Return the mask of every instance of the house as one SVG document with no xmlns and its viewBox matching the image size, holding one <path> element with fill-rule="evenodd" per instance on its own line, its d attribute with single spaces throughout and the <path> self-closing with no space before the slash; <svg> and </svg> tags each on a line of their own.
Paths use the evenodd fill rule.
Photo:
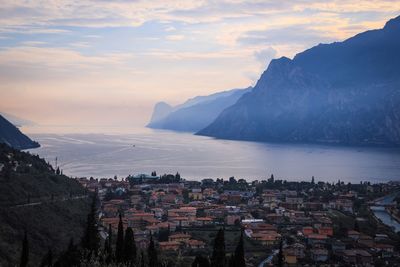
<svg viewBox="0 0 400 267">
<path fill-rule="evenodd" d="M 172 251 L 176 251 L 180 249 L 181 244 L 180 242 L 172 241 L 168 241 L 164 242 L 159 242 L 159 247 L 161 251 L 168 251 L 168 250 Z"/>
<path fill-rule="evenodd" d="M 227 215 L 225 221 L 227 225 L 235 225 L 238 221 L 240 224 L 241 216 L 239 215 Z"/>
<path fill-rule="evenodd" d="M 359 249 L 358 248 L 356 253 L 357 257 L 357 262 L 360 264 L 365 265 L 372 264 L 373 260 L 372 255 L 365 250 Z"/>
<path fill-rule="evenodd" d="M 382 258 L 389 258 L 393 256 L 394 250 L 394 246 L 389 244 L 377 243 L 375 246 L 374 250 L 381 253 Z"/>
<path fill-rule="evenodd" d="M 325 244 L 327 240 L 327 236 L 326 235 L 316 234 L 310 234 L 309 236 L 308 234 L 307 240 L 308 244 L 313 245 L 323 245 Z"/>
<path fill-rule="evenodd" d="M 348 237 L 354 240 L 358 240 L 360 236 L 360 233 L 358 231 L 352 230 L 348 230 L 347 235 Z"/>
<path fill-rule="evenodd" d="M 169 218 L 170 225 L 172 226 L 172 225 L 176 227 L 180 226 L 181 227 L 186 227 L 190 226 L 190 223 L 189 218 L 185 217 L 171 217 L 173 218 Z"/>
<path fill-rule="evenodd" d="M 264 232 L 254 233 L 250 236 L 255 240 L 260 241 L 262 245 L 270 246 L 275 245 L 277 244 L 280 239 L 281 235 L 276 232 L 272 231 L 267 231 L 269 232 Z"/>
<path fill-rule="evenodd" d="M 210 217 L 197 217 L 194 222 L 193 224 L 197 226 L 199 226 L 212 225 L 214 222 L 212 218 Z"/>
<path fill-rule="evenodd" d="M 271 214 L 267 214 L 266 217 L 269 222 L 276 224 L 283 223 L 284 221 L 284 216 L 280 214 L 276 214 L 272 213 Z"/>
<path fill-rule="evenodd" d="M 190 239 L 191 237 L 191 235 L 183 233 L 177 233 L 175 234 L 171 234 L 169 237 L 169 241 L 184 242 Z"/>
<path fill-rule="evenodd" d="M 333 228 L 331 227 L 323 226 L 317 229 L 318 233 L 322 235 L 333 236 Z"/>
<path fill-rule="evenodd" d="M 195 249 L 201 249 L 205 248 L 205 242 L 199 240 L 189 239 L 190 240 L 186 240 L 185 243 L 188 248 Z"/>
<path fill-rule="evenodd" d="M 351 264 L 355 264 L 357 263 L 363 265 L 367 265 L 372 263 L 373 262 L 372 255 L 365 250 L 359 249 L 351 249 L 349 250 L 345 250 L 343 253 L 343 260 L 347 263 Z"/>
<path fill-rule="evenodd" d="M 307 226 L 302 228 L 302 232 L 304 236 L 307 236 L 314 233 L 314 231 L 313 227 Z"/>
<path fill-rule="evenodd" d="M 331 248 L 333 253 L 339 253 L 344 251 L 345 249 L 346 251 L 346 246 L 342 241 L 338 240 L 333 240 L 331 243 Z"/>
<path fill-rule="evenodd" d="M 295 255 L 297 259 L 303 259 L 305 256 L 305 245 L 304 245 L 300 243 L 296 243 L 289 246 L 288 247 L 291 251 L 291 253 Z"/>
<path fill-rule="evenodd" d="M 195 188 L 190 191 L 192 192 L 189 192 L 189 199 L 194 200 L 202 200 L 204 198 L 202 192 L 201 188 Z"/>
<path fill-rule="evenodd" d="M 293 249 L 287 248 L 283 250 L 284 259 L 286 264 L 292 265 L 297 264 L 297 257 Z"/>
<path fill-rule="evenodd" d="M 343 251 L 343 259 L 346 263 L 351 264 L 356 264 L 357 262 L 357 256 L 355 250 L 351 249 L 353 250 L 347 250 Z"/>
<path fill-rule="evenodd" d="M 370 236 L 364 234 L 360 234 L 358 241 L 357 239 L 357 243 L 358 243 L 364 246 L 369 248 L 373 248 L 375 243 L 373 238 Z"/>
<path fill-rule="evenodd" d="M 328 260 L 328 250 L 320 248 L 318 249 L 312 249 L 311 252 L 311 258 L 316 262 L 324 262 Z"/>
</svg>

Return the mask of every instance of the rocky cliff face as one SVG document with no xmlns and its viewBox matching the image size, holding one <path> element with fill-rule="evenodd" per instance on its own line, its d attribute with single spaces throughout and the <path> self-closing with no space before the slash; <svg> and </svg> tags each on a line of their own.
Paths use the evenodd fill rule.
<svg viewBox="0 0 400 267">
<path fill-rule="evenodd" d="M 163 119 L 171 113 L 173 109 L 170 105 L 164 102 L 159 102 L 155 105 L 149 124 L 150 124 L 154 123 Z"/>
<path fill-rule="evenodd" d="M 267 70 L 263 73 L 252 92 L 241 97 L 236 104 L 224 110 L 216 120 L 197 134 L 229 139 L 286 142 L 311 142 L 336 143 L 354 145 L 372 144 L 387 145 L 400 145 L 400 17 L 388 22 L 383 29 L 365 32 L 343 42 L 317 46 L 295 56 L 293 60 L 283 58 L 272 61 Z"/>
<path fill-rule="evenodd" d="M 28 137 L 22 133 L 21 133 L 19 129 L 8 121 L 2 116 L 0 114 L 0 143 L 4 143 L 8 145 L 17 149 L 24 149 L 35 148 L 40 146 L 38 143 L 33 141 Z"/>
<path fill-rule="evenodd" d="M 247 88 L 245 89 L 235 89 L 228 91 L 221 92 L 207 96 L 199 96 L 188 100 L 184 103 L 175 107 L 165 116 L 160 119 L 151 121 L 148 126 L 149 128 L 164 129 L 178 131 L 195 132 L 207 126 L 226 108 L 232 105 L 245 93 L 251 90 L 251 88 Z M 158 106 L 156 105 L 154 113 Z"/>
</svg>

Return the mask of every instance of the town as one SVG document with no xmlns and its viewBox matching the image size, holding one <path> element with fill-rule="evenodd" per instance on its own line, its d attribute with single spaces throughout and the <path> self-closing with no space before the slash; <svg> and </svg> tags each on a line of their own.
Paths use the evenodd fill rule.
<svg viewBox="0 0 400 267">
<path fill-rule="evenodd" d="M 154 170 L 150 175 L 145 174 L 131 175 L 123 179 L 115 178 L 76 178 L 88 192 L 96 192 L 100 200 L 99 219 L 100 236 L 107 241 L 110 234 L 117 236 L 118 226 L 122 224 L 124 229 L 133 229 L 135 243 L 138 250 L 146 250 L 153 239 L 160 259 L 174 262 L 174 266 L 210 266 L 208 265 L 195 265 L 196 259 L 210 259 L 218 237 L 223 232 L 224 247 L 227 259 L 233 255 L 239 240 L 243 242 L 246 266 L 398 266 L 400 259 L 400 182 L 378 183 L 362 182 L 358 184 L 345 183 L 339 180 L 334 183 L 317 181 L 313 176 L 308 181 L 296 182 L 275 179 L 272 174 L 269 179 L 248 182 L 244 179 L 204 179 L 200 181 L 184 180 L 179 173 L 159 176 Z"/>
</svg>

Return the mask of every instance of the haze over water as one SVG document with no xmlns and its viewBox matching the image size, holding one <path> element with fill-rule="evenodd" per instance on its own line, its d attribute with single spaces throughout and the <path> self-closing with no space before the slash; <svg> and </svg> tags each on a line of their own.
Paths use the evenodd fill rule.
<svg viewBox="0 0 400 267">
<path fill-rule="evenodd" d="M 67 175 L 82 177 L 112 177 L 116 175 L 121 178 L 130 174 L 149 173 L 154 170 L 159 174 L 179 172 L 186 179 L 200 180 L 204 178 L 228 178 L 232 176 L 251 180 L 268 178 L 272 172 L 277 179 L 298 180 L 309 180 L 314 175 L 316 180 L 335 181 L 340 180 L 350 182 L 370 181 L 374 182 L 394 180 L 400 180 L 400 148 L 345 147 L 318 145 L 292 144 L 275 144 L 237 141 L 217 140 L 212 138 L 177 132 L 145 129 L 97 128 L 83 128 L 31 127 L 22 129 L 40 143 L 42 147 L 30 151 L 45 158 L 53 165 L 57 156 L 59 165 Z"/>
</svg>

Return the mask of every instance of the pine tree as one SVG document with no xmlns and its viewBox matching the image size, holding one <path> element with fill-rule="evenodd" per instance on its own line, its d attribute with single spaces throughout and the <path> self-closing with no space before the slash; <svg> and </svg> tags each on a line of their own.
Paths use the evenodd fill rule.
<svg viewBox="0 0 400 267">
<path fill-rule="evenodd" d="M 129 264 L 134 264 L 136 261 L 136 246 L 134 238 L 134 233 L 131 227 L 128 227 L 126 230 L 125 234 L 124 249 L 124 261 Z"/>
<path fill-rule="evenodd" d="M 93 197 L 89 214 L 88 213 L 86 229 L 82 240 L 82 247 L 90 252 L 96 252 L 99 250 L 100 244 L 100 238 L 98 230 L 97 213 L 98 213 L 97 208 L 97 191 L 96 193 Z"/>
<path fill-rule="evenodd" d="M 234 267 L 244 267 L 246 266 L 245 259 L 244 248 L 243 231 L 241 233 L 240 239 L 236 248 L 234 256 Z"/>
<path fill-rule="evenodd" d="M 150 242 L 148 247 L 148 251 L 149 267 L 157 267 L 158 265 L 158 258 L 157 253 L 154 242 L 153 237 L 154 236 L 150 235 Z"/>
<path fill-rule="evenodd" d="M 226 259 L 225 250 L 224 231 L 223 229 L 219 229 L 219 230 L 214 241 L 213 253 L 212 255 L 211 262 L 211 266 L 216 267 L 225 267 L 225 263 Z"/>
<path fill-rule="evenodd" d="M 123 257 L 124 253 L 123 254 L 124 246 L 124 236 L 123 227 L 122 216 L 123 215 L 119 214 L 119 219 L 117 236 L 116 245 L 115 255 L 116 257 L 116 261 L 120 263 L 123 261 Z"/>
<path fill-rule="evenodd" d="M 311 184 L 314 185 L 315 184 L 315 180 L 313 175 L 312 177 Z"/>
<path fill-rule="evenodd" d="M 27 231 L 25 231 L 24 236 L 24 238 L 22 244 L 22 249 L 20 261 L 20 267 L 26 267 L 28 265 L 29 257 L 29 245 L 27 235 Z"/>
</svg>

